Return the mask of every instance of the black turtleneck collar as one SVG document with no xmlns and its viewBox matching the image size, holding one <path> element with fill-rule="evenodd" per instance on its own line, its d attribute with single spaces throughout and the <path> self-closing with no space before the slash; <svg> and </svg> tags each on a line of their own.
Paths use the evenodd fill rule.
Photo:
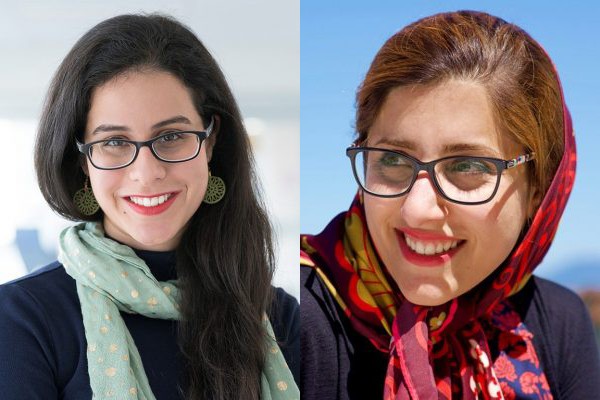
<svg viewBox="0 0 600 400">
<path fill-rule="evenodd" d="M 132 248 L 136 255 L 146 263 L 153 275 L 158 281 L 164 281 L 177 279 L 176 264 L 176 251 L 162 251 L 140 250 Z M 106 237 L 123 245 L 127 245 L 110 236 L 105 232 Z"/>
<path fill-rule="evenodd" d="M 163 281 L 172 280 L 177 278 L 176 267 L 176 251 L 159 251 L 141 250 L 133 249 L 138 257 L 145 261 L 155 278 L 159 281 Z"/>
</svg>

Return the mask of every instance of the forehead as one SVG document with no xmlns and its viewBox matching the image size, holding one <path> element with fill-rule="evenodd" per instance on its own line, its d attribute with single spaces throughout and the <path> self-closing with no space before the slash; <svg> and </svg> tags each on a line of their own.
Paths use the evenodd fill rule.
<svg viewBox="0 0 600 400">
<path fill-rule="evenodd" d="M 407 151 L 424 160 L 431 159 L 470 149 L 469 153 L 476 152 L 480 155 L 500 157 L 509 157 L 521 147 L 507 135 L 502 133 L 495 119 L 494 111 L 485 87 L 475 82 L 456 80 L 451 80 L 435 85 L 419 85 L 398 87 L 391 90 L 383 104 L 368 134 L 367 140 L 368 146 L 391 147 Z"/>
<path fill-rule="evenodd" d="M 90 109 L 87 116 L 86 132 L 90 132 L 97 126 L 103 124 L 123 125 L 135 130 L 143 130 L 164 119 L 171 118 L 175 115 L 183 115 L 195 123 L 200 122 L 200 118 L 195 108 L 190 91 L 178 78 L 171 74 L 163 71 L 147 70 L 149 71 L 133 71 L 115 77 L 93 90 L 90 100 Z"/>
</svg>

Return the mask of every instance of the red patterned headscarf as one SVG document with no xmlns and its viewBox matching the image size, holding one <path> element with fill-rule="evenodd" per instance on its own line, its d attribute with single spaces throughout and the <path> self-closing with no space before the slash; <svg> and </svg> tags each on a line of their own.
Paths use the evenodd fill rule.
<svg viewBox="0 0 600 400">
<path fill-rule="evenodd" d="M 381 263 L 371 242 L 360 196 L 355 198 L 348 212 L 338 215 L 321 234 L 313 236 L 301 235 L 301 264 L 314 268 L 350 321 L 355 330 L 369 339 L 378 350 L 389 353 L 389 362 L 384 384 L 384 399 L 505 399 L 514 398 L 551 399 L 552 395 L 533 345 L 533 336 L 507 299 L 524 286 L 550 246 L 574 183 L 576 160 L 575 143 L 571 118 L 563 99 L 564 139 L 565 147 L 564 154 L 550 186 L 526 233 L 504 262 L 485 280 L 472 290 L 440 306 L 428 307 L 410 304 L 388 280 L 385 268 Z M 491 343 L 500 353 L 496 359 L 492 360 L 490 349 Z"/>
</svg>

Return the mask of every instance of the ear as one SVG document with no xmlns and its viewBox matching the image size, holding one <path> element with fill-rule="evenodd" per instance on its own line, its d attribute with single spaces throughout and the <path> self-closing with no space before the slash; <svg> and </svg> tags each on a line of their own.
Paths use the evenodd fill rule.
<svg viewBox="0 0 600 400">
<path fill-rule="evenodd" d="M 533 187 L 530 191 L 529 196 L 527 216 L 528 220 L 532 220 L 540 205 L 543 199 L 543 197 L 540 191 L 537 187 Z"/>
<path fill-rule="evenodd" d="M 212 157 L 212 151 L 216 142 L 217 136 L 220 130 L 220 116 L 216 114 L 212 116 L 213 120 L 213 127 L 210 137 L 205 141 L 206 147 L 207 162 L 210 162 Z"/>
<path fill-rule="evenodd" d="M 79 164 L 83 171 L 86 176 L 89 176 L 89 172 L 88 167 L 87 157 L 83 156 L 79 158 Z"/>
</svg>

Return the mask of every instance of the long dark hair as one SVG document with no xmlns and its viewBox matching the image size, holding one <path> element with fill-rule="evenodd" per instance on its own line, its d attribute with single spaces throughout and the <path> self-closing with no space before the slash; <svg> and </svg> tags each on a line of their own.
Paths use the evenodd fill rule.
<svg viewBox="0 0 600 400">
<path fill-rule="evenodd" d="M 122 15 L 103 21 L 88 32 L 78 41 L 61 64 L 51 84 L 42 115 L 35 147 L 35 164 L 40 190 L 53 210 L 71 220 L 102 220 L 102 211 L 91 217 L 82 216 L 73 204 L 73 194 L 84 185 L 85 176 L 75 142 L 84 132 L 92 90 L 120 74 L 139 69 L 151 69 L 168 72 L 179 78 L 190 91 L 196 108 L 206 126 L 213 115 L 219 115 L 219 126 L 210 164 L 212 173 L 222 178 L 227 186 L 226 196 L 215 205 L 202 204 L 193 216 L 177 248 L 177 271 L 182 293 L 181 304 L 182 321 L 179 325 L 179 344 L 186 361 L 187 381 L 183 391 L 188 399 L 258 399 L 260 395 L 260 376 L 265 357 L 263 317 L 270 303 L 274 260 L 271 227 L 258 192 L 248 138 L 235 100 L 218 65 L 203 45 L 190 30 L 170 17 L 154 15 Z"/>
</svg>

